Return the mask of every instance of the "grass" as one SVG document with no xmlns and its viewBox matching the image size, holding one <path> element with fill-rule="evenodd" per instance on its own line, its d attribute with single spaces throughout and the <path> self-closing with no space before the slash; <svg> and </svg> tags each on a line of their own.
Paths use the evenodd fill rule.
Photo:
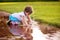
<svg viewBox="0 0 60 40">
<path fill-rule="evenodd" d="M 24 7 L 28 5 L 29 5 L 33 6 L 34 10 L 34 13 L 30 16 L 32 17 L 36 20 L 39 20 L 40 23 L 42 19 L 42 22 L 45 22 L 46 24 L 46 22 L 50 24 L 60 26 L 60 2 L 2 2 L 4 3 L 0 3 L 0 9 L 5 10 L 11 12 L 9 13 L 19 12 L 23 11 Z"/>
</svg>

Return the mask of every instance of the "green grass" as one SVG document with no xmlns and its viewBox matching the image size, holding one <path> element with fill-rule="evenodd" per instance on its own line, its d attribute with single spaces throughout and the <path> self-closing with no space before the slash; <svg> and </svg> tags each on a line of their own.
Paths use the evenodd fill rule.
<svg viewBox="0 0 60 40">
<path fill-rule="evenodd" d="M 2 9 L 8 11 L 12 13 L 16 12 L 20 12 L 23 11 L 24 7 L 28 5 L 29 5 L 33 6 L 34 10 L 34 13 L 31 15 L 36 21 L 37 19 L 42 20 L 49 23 L 54 24 L 60 25 L 60 2 L 2 2 L 4 3 L 0 3 L 0 9 Z"/>
</svg>

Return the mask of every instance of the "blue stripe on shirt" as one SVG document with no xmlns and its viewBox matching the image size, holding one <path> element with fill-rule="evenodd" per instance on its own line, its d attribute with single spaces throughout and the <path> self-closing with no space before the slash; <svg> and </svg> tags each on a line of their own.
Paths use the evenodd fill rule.
<svg viewBox="0 0 60 40">
<path fill-rule="evenodd" d="M 9 21 L 10 20 L 14 22 L 19 22 L 21 20 L 18 20 L 15 16 L 14 18 L 11 14 L 9 17 Z"/>
</svg>

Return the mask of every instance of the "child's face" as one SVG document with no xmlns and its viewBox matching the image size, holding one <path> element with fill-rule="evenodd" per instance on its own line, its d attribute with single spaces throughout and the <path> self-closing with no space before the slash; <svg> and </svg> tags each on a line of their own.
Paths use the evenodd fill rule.
<svg viewBox="0 0 60 40">
<path fill-rule="evenodd" d="M 29 12 L 25 12 L 25 15 L 30 15 L 30 13 Z"/>
</svg>

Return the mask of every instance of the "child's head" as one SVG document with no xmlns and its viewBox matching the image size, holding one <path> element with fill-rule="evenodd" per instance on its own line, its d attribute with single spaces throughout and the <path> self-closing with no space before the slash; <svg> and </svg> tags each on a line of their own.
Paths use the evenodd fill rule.
<svg viewBox="0 0 60 40">
<path fill-rule="evenodd" d="M 30 15 L 33 11 L 32 7 L 31 6 L 27 6 L 26 8 L 25 6 L 24 12 L 29 14 Z"/>
</svg>

